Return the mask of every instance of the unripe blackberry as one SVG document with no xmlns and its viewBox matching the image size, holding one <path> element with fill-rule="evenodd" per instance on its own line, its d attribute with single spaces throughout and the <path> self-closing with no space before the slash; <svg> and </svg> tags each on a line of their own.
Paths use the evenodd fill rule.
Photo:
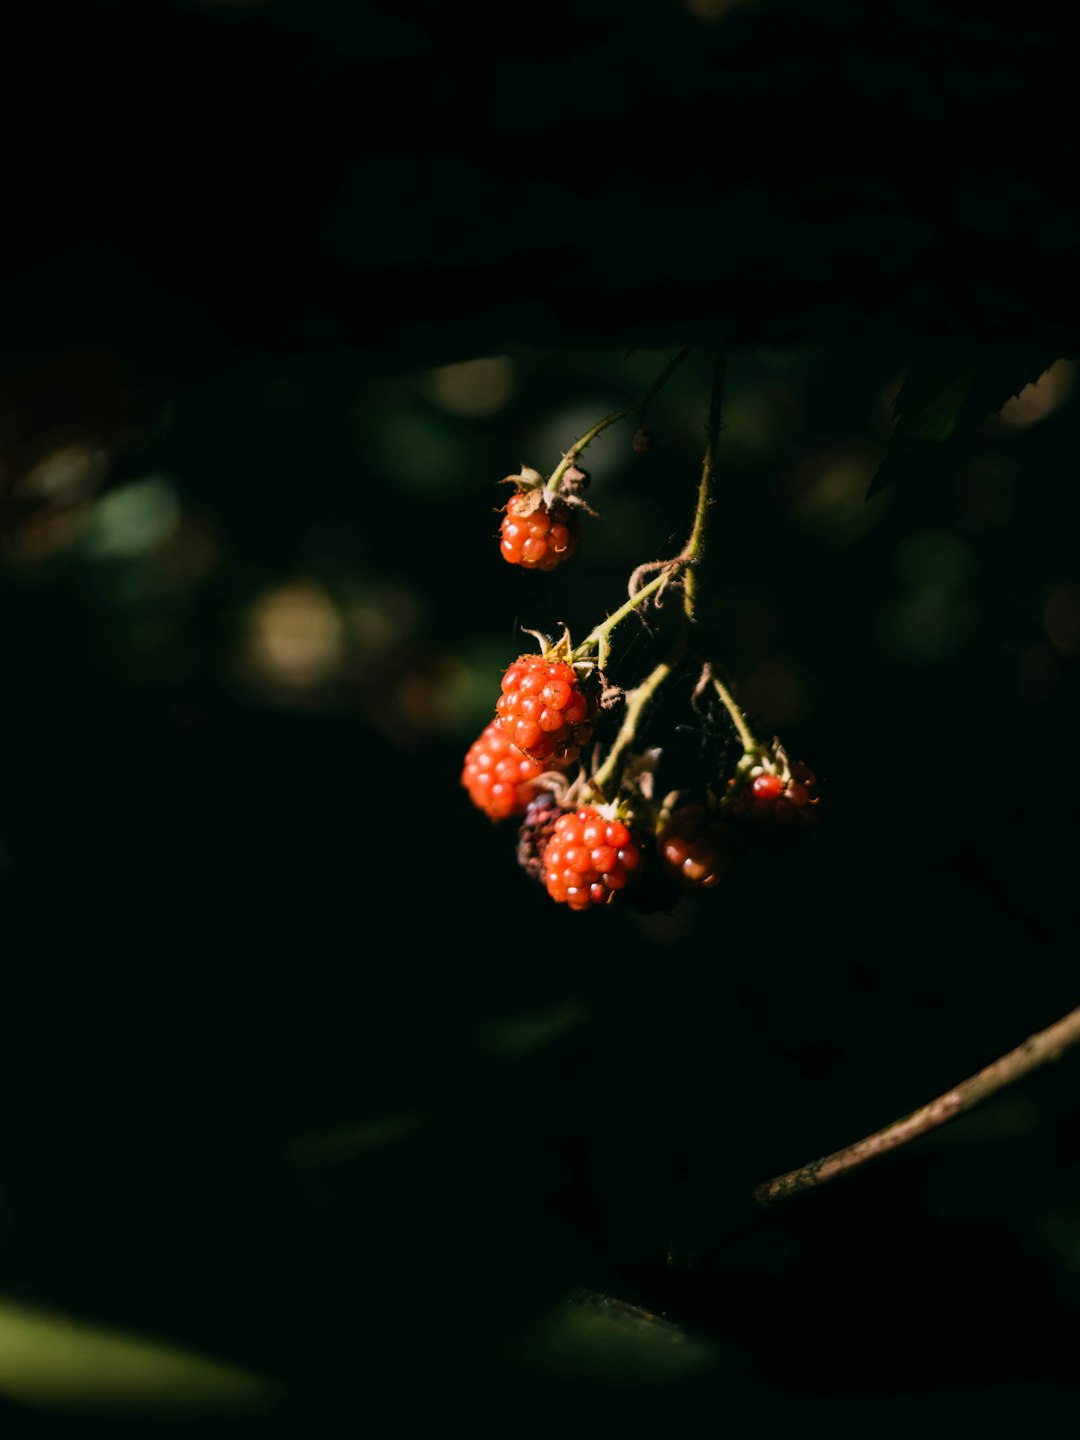
<svg viewBox="0 0 1080 1440">
<path fill-rule="evenodd" d="M 461 780 L 474 804 L 494 821 L 500 821 L 525 812 L 529 803 L 540 791 L 537 781 L 546 768 L 543 764 L 527 756 L 513 745 L 505 731 L 496 721 L 491 721 L 466 752 Z"/>
<path fill-rule="evenodd" d="M 590 672 L 581 675 L 570 662 L 552 660 L 542 655 L 523 655 L 510 665 L 502 678 L 502 692 L 496 706 L 496 718 L 511 742 L 532 759 L 549 766 L 567 766 L 579 757 L 581 749 L 591 738 L 598 707 Z"/>
<path fill-rule="evenodd" d="M 543 881 L 543 854 L 554 830 L 555 823 L 561 814 L 566 813 L 552 792 L 544 790 L 529 802 L 519 829 L 517 855 L 518 863 L 531 880 Z"/>
<path fill-rule="evenodd" d="M 592 906 L 606 904 L 634 878 L 641 866 L 642 854 L 627 825 L 618 819 L 608 819 L 596 807 L 584 806 L 560 815 L 555 821 L 550 839 L 543 853 L 543 880 L 550 897 L 574 910 L 585 910 Z"/>
</svg>

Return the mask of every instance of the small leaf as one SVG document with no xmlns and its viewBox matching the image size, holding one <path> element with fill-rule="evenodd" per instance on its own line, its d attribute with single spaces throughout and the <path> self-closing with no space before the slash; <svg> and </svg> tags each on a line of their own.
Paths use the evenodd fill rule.
<svg viewBox="0 0 1080 1440">
<path fill-rule="evenodd" d="M 918 440 L 936 442 L 945 441 L 954 433 L 961 408 L 979 378 L 980 360 L 970 347 L 949 345 L 919 359 L 907 373 L 894 405 L 897 420 L 893 438 L 902 441 Z"/>
<path fill-rule="evenodd" d="M 983 421 L 1045 372 L 1063 353 L 1063 341 L 995 341 L 982 345 L 956 338 L 940 341 L 917 358 L 906 375 L 894 405 L 896 422 L 885 457 L 870 482 L 866 498 L 872 497 L 893 481 L 917 474 L 927 476 L 946 472 L 956 461 Z"/>
</svg>

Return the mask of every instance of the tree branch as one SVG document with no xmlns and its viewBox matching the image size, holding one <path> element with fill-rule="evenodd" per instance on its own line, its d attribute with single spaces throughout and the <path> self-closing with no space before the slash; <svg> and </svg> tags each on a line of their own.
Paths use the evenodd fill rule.
<svg viewBox="0 0 1080 1440">
<path fill-rule="evenodd" d="M 1080 1041 L 1080 1007 L 1045 1029 L 1027 1038 L 1021 1045 L 920 1108 L 847 1147 L 756 1186 L 753 1197 L 764 1206 L 818 1186 L 923 1135 L 963 1113 L 1047 1062 L 1057 1060 L 1068 1047 Z"/>
</svg>

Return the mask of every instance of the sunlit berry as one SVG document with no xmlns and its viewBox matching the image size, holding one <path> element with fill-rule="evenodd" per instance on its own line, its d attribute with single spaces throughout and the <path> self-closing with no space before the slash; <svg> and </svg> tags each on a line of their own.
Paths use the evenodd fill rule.
<svg viewBox="0 0 1080 1440">
<path fill-rule="evenodd" d="M 542 857 L 542 875 L 545 886 L 551 898 L 575 911 L 609 903 L 637 874 L 642 863 L 642 851 L 627 825 L 618 819 L 607 819 L 595 807 L 586 806 L 562 814 L 556 819 Z"/>
<path fill-rule="evenodd" d="M 466 753 L 461 779 L 473 803 L 493 820 L 499 821 L 525 813 L 528 803 L 541 791 L 537 781 L 546 768 L 542 763 L 529 757 L 514 746 L 503 729 L 496 721 L 491 721 L 472 744 Z"/>
<path fill-rule="evenodd" d="M 580 522 L 570 506 L 556 498 L 544 499 L 534 492 L 525 490 L 514 494 L 506 504 L 500 528 L 500 553 L 507 562 L 531 570 L 550 571 L 568 559 L 576 550 L 580 535 Z"/>
<path fill-rule="evenodd" d="M 541 655 L 524 655 L 509 666 L 502 679 L 500 696 L 496 708 L 496 719 L 511 742 L 532 759 L 547 765 L 568 765 L 578 758 L 582 748 L 592 736 L 597 703 L 589 681 L 581 679 L 570 662 L 550 660 Z"/>
</svg>

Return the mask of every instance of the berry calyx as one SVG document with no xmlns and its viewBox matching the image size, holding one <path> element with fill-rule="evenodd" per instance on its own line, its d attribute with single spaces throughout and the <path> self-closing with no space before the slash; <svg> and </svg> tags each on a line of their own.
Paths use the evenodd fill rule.
<svg viewBox="0 0 1080 1440">
<path fill-rule="evenodd" d="M 467 750 L 460 779 L 474 805 L 496 822 L 525 813 L 529 804 L 543 789 L 537 782 L 545 770 L 544 764 L 526 755 L 513 744 L 504 729 L 493 719 Z"/>
<path fill-rule="evenodd" d="M 546 497 L 540 489 L 519 490 L 507 501 L 500 527 L 500 552 L 506 561 L 526 569 L 549 572 L 572 556 L 577 547 L 580 536 L 580 521 L 569 505 L 555 497 Z"/>
<path fill-rule="evenodd" d="M 567 766 L 579 757 L 582 748 L 591 738 L 598 705 L 586 670 L 584 678 L 572 664 L 542 655 L 525 655 L 512 662 L 502 677 L 500 696 L 496 706 L 496 720 L 510 741 L 529 758 L 550 766 Z"/>
<path fill-rule="evenodd" d="M 736 863 L 737 852 L 731 826 L 708 810 L 703 804 L 687 803 L 674 810 L 664 826 L 658 841 L 659 854 L 665 870 L 687 890 L 702 890 L 714 888 Z"/>
<path fill-rule="evenodd" d="M 566 904 L 574 911 L 609 903 L 634 877 L 641 867 L 642 853 L 628 826 L 618 818 L 608 818 L 596 807 L 584 806 L 557 816 L 552 829 L 551 836 L 542 854 L 543 880 L 548 893 L 555 901 Z"/>
</svg>

